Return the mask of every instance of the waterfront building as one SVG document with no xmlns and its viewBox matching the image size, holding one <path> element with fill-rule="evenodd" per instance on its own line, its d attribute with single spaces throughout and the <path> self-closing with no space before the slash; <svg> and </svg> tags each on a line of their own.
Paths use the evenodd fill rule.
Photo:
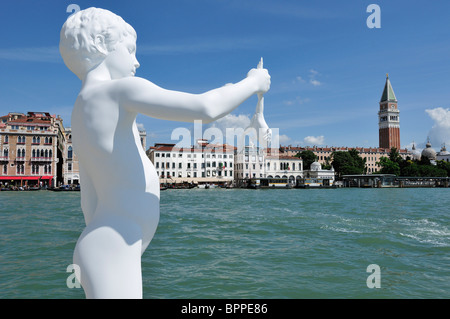
<svg viewBox="0 0 450 319">
<path fill-rule="evenodd" d="M 80 175 L 78 159 L 76 154 L 73 149 L 72 140 L 72 131 L 70 127 L 65 129 L 66 140 L 64 152 L 64 163 L 63 167 L 64 183 L 66 185 L 75 185 L 79 184 L 80 180 Z"/>
<path fill-rule="evenodd" d="M 445 145 L 446 144 L 444 144 L 440 151 L 436 156 L 436 160 L 442 160 L 448 162 L 450 162 L 450 152 L 447 151 Z"/>
<path fill-rule="evenodd" d="M 294 156 L 300 152 L 307 150 L 311 151 L 317 156 L 317 161 L 322 165 L 327 164 L 331 164 L 331 156 L 333 152 L 342 151 L 348 151 L 352 149 L 356 149 L 361 157 L 366 159 L 366 169 L 367 175 L 378 171 L 381 167 L 377 164 L 380 160 L 381 157 L 389 157 L 390 149 L 367 147 L 369 148 L 359 147 L 321 147 L 315 146 L 311 147 L 307 146 L 306 147 L 294 146 L 289 145 L 280 147 L 280 153 L 289 156 Z M 400 156 L 405 160 L 408 156 L 412 158 L 412 153 L 407 149 L 399 149 L 398 151 Z"/>
<path fill-rule="evenodd" d="M 234 169 L 234 157 L 235 147 L 225 144 L 209 144 L 206 140 L 202 139 L 197 141 L 197 145 L 179 148 L 174 144 L 157 143 L 147 151 L 147 153 L 155 168 L 162 184 L 229 184 L 233 183 Z"/>
<path fill-rule="evenodd" d="M 390 149 L 394 147 L 398 150 L 401 148 L 400 143 L 400 120 L 398 106 L 398 102 L 395 95 L 388 75 L 386 75 L 386 80 L 385 85 L 382 96 L 379 103 L 379 110 L 378 114 L 379 124 L 379 147 L 382 148 Z"/>
<path fill-rule="evenodd" d="M 304 178 L 302 181 L 303 186 L 317 187 L 328 186 L 333 186 L 335 179 L 335 172 L 333 167 L 330 169 L 323 169 L 321 164 L 317 160 L 312 163 L 309 170 L 304 171 Z"/>
<path fill-rule="evenodd" d="M 27 114 L 11 112 L 7 115 L 0 117 L 0 182 L 4 185 L 25 186 L 53 186 L 63 183 L 63 158 L 65 139 L 63 120 L 58 116 L 50 114 L 46 112 L 28 112 Z"/>
<path fill-rule="evenodd" d="M 241 152 L 236 152 L 235 161 L 235 182 L 237 186 L 246 186 L 249 179 L 260 178 L 269 178 L 284 179 L 294 186 L 303 176 L 303 162 L 301 158 L 280 154 L 279 149 L 264 149 L 257 147 L 246 146 Z"/>
</svg>

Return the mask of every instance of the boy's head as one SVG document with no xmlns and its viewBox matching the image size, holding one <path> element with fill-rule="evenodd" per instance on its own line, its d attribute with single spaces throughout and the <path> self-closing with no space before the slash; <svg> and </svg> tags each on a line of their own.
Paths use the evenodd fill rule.
<svg viewBox="0 0 450 319">
<path fill-rule="evenodd" d="M 116 43 L 120 42 L 126 37 L 134 37 L 134 42 L 137 36 L 135 30 L 119 16 L 107 10 L 96 8 L 89 8 L 77 12 L 69 17 L 63 26 L 60 35 L 60 53 L 67 67 L 82 80 L 89 71 L 101 63 L 109 53 L 114 50 Z"/>
</svg>

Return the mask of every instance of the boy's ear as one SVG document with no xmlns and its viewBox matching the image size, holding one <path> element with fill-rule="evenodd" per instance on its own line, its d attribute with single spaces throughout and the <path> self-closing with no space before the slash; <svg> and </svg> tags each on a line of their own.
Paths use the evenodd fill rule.
<svg viewBox="0 0 450 319">
<path fill-rule="evenodd" d="M 104 36 L 100 34 L 101 35 L 96 35 L 94 39 L 94 44 L 97 50 L 97 51 L 106 56 L 108 53 L 106 42 Z"/>
</svg>

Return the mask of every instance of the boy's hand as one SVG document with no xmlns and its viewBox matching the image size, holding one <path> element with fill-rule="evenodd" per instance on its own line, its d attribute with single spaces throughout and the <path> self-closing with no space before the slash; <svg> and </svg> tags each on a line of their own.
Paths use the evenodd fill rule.
<svg viewBox="0 0 450 319">
<path fill-rule="evenodd" d="M 251 69 L 248 73 L 247 77 L 252 79 L 255 81 L 256 85 L 256 91 L 255 93 L 259 94 L 263 94 L 267 92 L 270 88 L 271 82 L 270 80 L 271 78 L 269 74 L 267 69 Z"/>
</svg>

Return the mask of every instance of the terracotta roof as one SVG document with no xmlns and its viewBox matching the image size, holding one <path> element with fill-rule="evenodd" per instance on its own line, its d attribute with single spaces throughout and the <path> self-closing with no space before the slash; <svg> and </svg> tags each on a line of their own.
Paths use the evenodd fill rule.
<svg viewBox="0 0 450 319">
<path fill-rule="evenodd" d="M 385 148 L 381 148 L 371 147 L 367 148 L 361 147 L 342 147 L 344 146 L 338 147 L 316 147 L 318 146 L 311 147 L 289 146 L 283 146 L 279 148 L 281 152 L 291 151 L 295 151 L 299 152 L 303 151 L 308 150 L 315 152 L 320 151 L 326 152 L 341 151 L 347 151 L 353 149 L 355 149 L 360 152 L 363 153 L 375 152 L 376 153 L 389 153 L 391 149 Z M 399 153 L 409 153 L 408 149 L 401 149 L 400 148 Z"/>
<path fill-rule="evenodd" d="M 292 160 L 298 160 L 298 161 L 302 160 L 301 158 L 293 156 L 280 155 L 280 156 L 269 155 L 265 157 L 267 158 L 265 159 L 275 159 Z"/>
<path fill-rule="evenodd" d="M 175 144 L 168 144 L 158 143 L 148 149 L 152 151 L 169 152 L 186 152 L 191 153 L 196 152 L 201 153 L 205 151 L 208 152 L 234 152 L 236 147 L 226 144 L 208 144 L 204 146 L 195 148 L 191 146 L 189 147 L 182 147 L 184 148 L 175 147 Z"/>
</svg>

